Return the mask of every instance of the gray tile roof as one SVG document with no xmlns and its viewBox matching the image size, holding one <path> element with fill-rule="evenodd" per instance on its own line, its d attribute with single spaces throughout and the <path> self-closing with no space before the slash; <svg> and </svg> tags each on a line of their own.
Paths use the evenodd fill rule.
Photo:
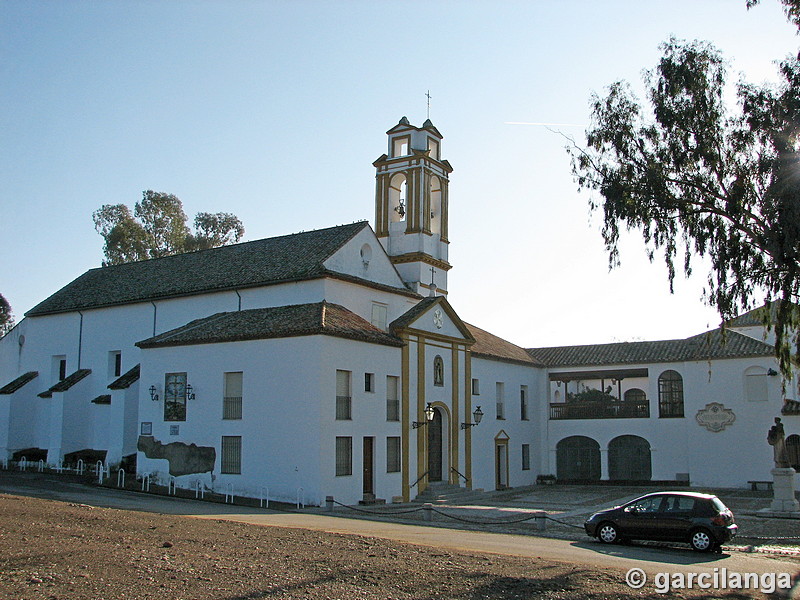
<svg viewBox="0 0 800 600">
<path fill-rule="evenodd" d="M 140 365 L 138 364 L 122 375 L 106 387 L 109 389 L 116 390 L 126 389 L 138 380 L 140 376 Z"/>
<path fill-rule="evenodd" d="M 52 397 L 53 393 L 60 392 L 64 392 L 68 390 L 73 386 L 92 373 L 91 369 L 79 369 L 64 379 L 58 382 L 42 393 L 38 394 L 39 397 L 44 398 L 48 398 Z"/>
<path fill-rule="evenodd" d="M 357 279 L 327 271 L 322 263 L 358 233 L 369 226 L 366 221 L 352 224 L 260 240 L 149 260 L 93 269 L 88 271 L 26 313 L 26 317 L 139 302 L 212 292 L 260 286 L 290 281 L 298 281 L 330 276 L 346 279 Z M 410 294 L 406 288 L 389 288 L 394 291 Z"/>
<path fill-rule="evenodd" d="M 326 302 L 294 305 L 221 313 L 197 320 L 149 339 L 136 343 L 140 348 L 149 348 L 230 342 L 315 335 L 326 335 L 391 346 L 402 346 L 403 342 L 398 338 L 380 330 L 364 319 L 339 305 Z"/>
<path fill-rule="evenodd" d="M 37 377 L 39 373 L 36 371 L 30 371 L 21 375 L 1 388 L 0 389 L 0 395 L 5 395 L 12 394 Z"/>
<path fill-rule="evenodd" d="M 590 345 L 537 348 L 527 349 L 528 354 L 534 359 L 549 367 L 576 366 L 593 366 L 623 364 L 638 364 L 691 361 L 762 356 L 774 356 L 774 349 L 767 344 L 731 330 L 723 334 L 718 328 L 705 333 L 685 339 L 642 342 L 630 342 Z"/>
</svg>

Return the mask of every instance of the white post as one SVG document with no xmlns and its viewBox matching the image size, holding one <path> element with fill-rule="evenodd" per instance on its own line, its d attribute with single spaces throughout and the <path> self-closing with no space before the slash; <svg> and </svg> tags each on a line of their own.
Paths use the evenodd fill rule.
<svg viewBox="0 0 800 600">
<path fill-rule="evenodd" d="M 44 472 L 44 470 L 45 464 L 43 459 L 40 459 L 38 462 L 38 472 Z"/>
<path fill-rule="evenodd" d="M 305 508 L 304 495 L 304 488 L 300 486 L 297 490 L 297 500 L 296 505 L 298 509 L 302 507 L 303 508 Z"/>
<path fill-rule="evenodd" d="M 196 499 L 204 499 L 204 493 L 205 487 L 202 481 L 201 480 L 197 480 L 196 487 Z"/>
<path fill-rule="evenodd" d="M 260 507 L 269 508 L 269 488 L 262 486 L 260 489 Z"/>
<path fill-rule="evenodd" d="M 232 490 L 232 485 L 233 484 L 229 483 L 227 485 L 227 489 L 225 495 L 225 503 L 233 503 L 234 501 L 234 496 Z"/>
<path fill-rule="evenodd" d="M 118 470 L 117 483 L 117 487 L 122 489 L 125 485 L 125 472 L 122 468 Z"/>
<path fill-rule="evenodd" d="M 27 466 L 27 461 L 26 457 L 22 456 L 19 462 L 19 467 L 21 471 L 25 471 Z"/>
<path fill-rule="evenodd" d="M 82 475 L 84 470 L 84 463 L 83 459 L 79 459 L 77 464 L 76 471 L 80 474 Z"/>
<path fill-rule="evenodd" d="M 150 487 L 150 478 L 149 473 L 146 473 L 142 475 L 142 491 L 148 491 L 149 493 Z"/>
<path fill-rule="evenodd" d="M 170 478 L 168 484 L 168 495 L 175 495 L 176 493 L 176 480 L 174 476 L 170 476 Z"/>
</svg>

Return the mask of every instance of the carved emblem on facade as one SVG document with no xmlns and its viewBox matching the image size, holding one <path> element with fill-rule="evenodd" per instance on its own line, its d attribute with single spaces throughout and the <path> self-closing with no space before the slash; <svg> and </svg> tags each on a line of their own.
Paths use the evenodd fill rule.
<svg viewBox="0 0 800 600">
<path fill-rule="evenodd" d="M 732 409 L 725 408 L 723 404 L 714 402 L 705 405 L 704 409 L 698 411 L 696 415 L 697 422 L 711 432 L 721 432 L 734 422 L 736 417 Z"/>
</svg>

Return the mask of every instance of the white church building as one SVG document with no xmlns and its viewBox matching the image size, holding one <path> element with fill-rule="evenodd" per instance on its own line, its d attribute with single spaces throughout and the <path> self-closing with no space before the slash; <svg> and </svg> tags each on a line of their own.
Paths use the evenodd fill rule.
<svg viewBox="0 0 800 600">
<path fill-rule="evenodd" d="M 792 464 L 800 462 L 800 400 L 797 381 L 781 382 L 772 349 L 754 312 L 731 322 L 724 336 L 717 330 L 680 340 L 523 349 L 463 321 L 447 291 L 451 165 L 442 158 L 442 136 L 429 120 L 417 128 L 404 118 L 388 133 L 388 151 L 376 160 L 375 220 L 168 257 L 90 270 L 33 308 L 0 342 L 0 461 L 41 460 L 52 466 L 81 457 L 114 465 L 135 458 L 136 471 L 160 482 L 256 497 L 266 488 L 273 499 L 294 500 L 300 488 L 307 502 L 320 505 L 329 494 L 342 502 L 411 500 L 434 484 L 491 490 L 535 484 L 540 476 L 554 475 L 561 481 L 597 481 L 739 487 L 770 478 L 772 453 L 765 436 L 775 416 L 783 417 Z"/>
</svg>

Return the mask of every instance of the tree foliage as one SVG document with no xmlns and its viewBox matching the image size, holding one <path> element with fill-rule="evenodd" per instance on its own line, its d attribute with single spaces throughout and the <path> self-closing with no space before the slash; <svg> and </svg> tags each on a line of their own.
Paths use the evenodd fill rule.
<svg viewBox="0 0 800 600">
<path fill-rule="evenodd" d="M 4 336 L 7 333 L 14 327 L 14 319 L 11 307 L 10 305 L 4 296 L 0 293 L 0 337 Z"/>
<path fill-rule="evenodd" d="M 780 83 L 774 86 L 740 83 L 735 87 L 739 105 L 733 109 L 726 105 L 727 62 L 709 42 L 670 40 L 661 46 L 662 56 L 657 66 L 645 74 L 648 108 L 640 102 L 626 82 L 613 83 L 605 96 L 592 97 L 592 122 L 586 133 L 586 146 L 569 145 L 573 172 L 580 187 L 599 192 L 600 199 L 590 200 L 592 210 L 601 210 L 604 216 L 602 232 L 612 267 L 619 263 L 618 244 L 621 228 L 641 231 L 651 261 L 658 250 L 664 253 L 671 290 L 678 260 L 687 276 L 691 274 L 693 255 L 707 257 L 710 266 L 704 298 L 717 309 L 724 321 L 765 301 L 778 300 L 773 311 L 763 311 L 765 324 L 775 328 L 776 352 L 784 374 L 791 373 L 791 345 L 800 350 L 798 302 L 800 298 L 800 54 L 780 62 Z M 798 0 L 784 0 L 787 15 L 800 26 Z"/>
<path fill-rule="evenodd" d="M 181 201 L 174 195 L 147 190 L 143 192 L 142 201 L 135 203 L 133 214 L 125 204 L 104 205 L 92 214 L 95 228 L 105 240 L 103 266 L 113 265 L 222 246 L 240 241 L 245 231 L 241 222 L 235 215 L 228 213 L 198 213 L 194 220 L 195 232 L 191 233 Z"/>
</svg>

